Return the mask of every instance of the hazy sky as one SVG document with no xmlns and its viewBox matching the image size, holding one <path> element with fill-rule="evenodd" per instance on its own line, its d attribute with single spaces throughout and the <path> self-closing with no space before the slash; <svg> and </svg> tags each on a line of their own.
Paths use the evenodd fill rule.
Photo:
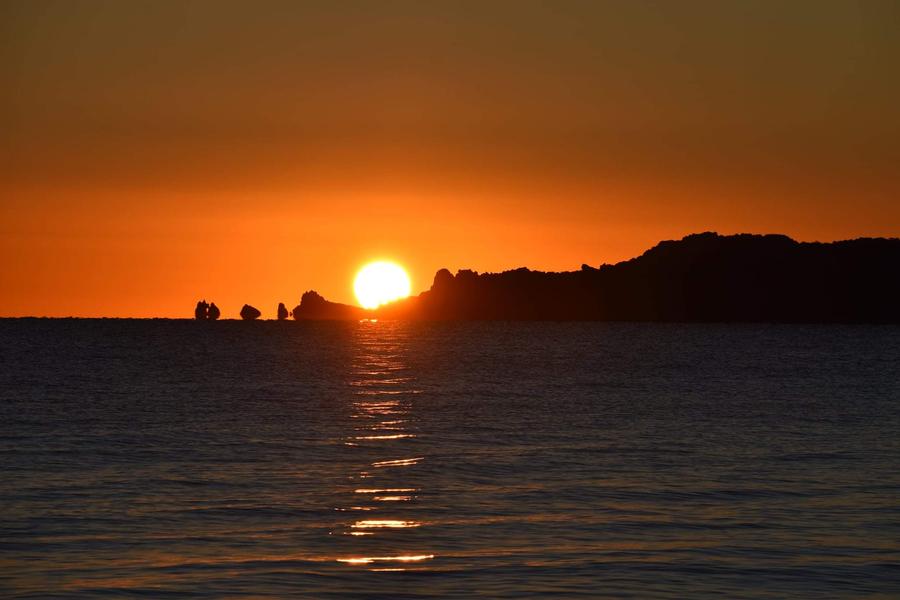
<svg viewBox="0 0 900 600">
<path fill-rule="evenodd" d="M 438 267 L 492 271 L 518 267 L 560 270 L 627 259 L 659 241 L 698 231 L 785 233 L 805 241 L 900 234 L 900 4 L 894 1 L 526 2 L 110 2 L 30 0 L 0 3 L 0 253 L 0 315 L 189 316 L 198 298 L 212 299 L 232 318 L 246 301 L 271 317 L 279 300 L 292 307 L 307 288 L 336 301 L 352 301 L 352 278 L 357 267 L 374 258 L 392 258 L 409 267 L 415 292 L 427 288 Z"/>
</svg>

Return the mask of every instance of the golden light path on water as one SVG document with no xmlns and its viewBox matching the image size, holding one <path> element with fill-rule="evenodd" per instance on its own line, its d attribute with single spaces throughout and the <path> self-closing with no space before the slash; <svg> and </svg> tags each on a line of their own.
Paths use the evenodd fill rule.
<svg viewBox="0 0 900 600">
<path fill-rule="evenodd" d="M 353 564 L 369 564 L 375 562 L 388 561 L 411 562 L 425 560 L 434 558 L 434 555 L 429 554 L 427 555 L 401 555 L 395 556 L 373 557 L 350 558 L 344 559 L 338 559 L 338 562 Z M 392 569 L 395 570 L 402 570 L 400 569 Z"/>
<path fill-rule="evenodd" d="M 420 523 L 412 521 L 398 520 L 364 520 L 358 521 L 350 527 L 363 529 L 382 528 L 401 528 L 418 527 L 422 525 Z"/>
<path fill-rule="evenodd" d="M 348 475 L 350 481 L 360 482 L 347 492 L 346 505 L 336 507 L 338 514 L 364 511 L 367 518 L 340 522 L 335 532 L 354 546 L 333 559 L 349 567 L 361 567 L 371 571 L 404 571 L 412 564 L 418 564 L 435 558 L 434 553 L 420 547 L 417 538 L 408 533 L 429 525 L 410 516 L 416 513 L 410 511 L 421 498 L 422 489 L 409 479 L 411 471 L 424 461 L 425 457 L 410 450 L 416 441 L 414 403 L 418 391 L 413 377 L 407 376 L 409 366 L 406 361 L 408 350 L 403 334 L 390 322 L 363 321 L 359 323 L 354 333 L 354 353 L 349 387 L 354 391 L 349 414 L 351 430 L 342 442 L 360 467 Z"/>
</svg>

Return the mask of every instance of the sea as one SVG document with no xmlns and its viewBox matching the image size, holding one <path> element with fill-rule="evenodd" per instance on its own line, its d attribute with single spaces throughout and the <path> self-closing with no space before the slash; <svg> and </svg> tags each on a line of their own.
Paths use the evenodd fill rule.
<svg viewBox="0 0 900 600">
<path fill-rule="evenodd" d="M 43 319 L 0 319 L 0 598 L 900 598 L 900 326 L 507 322 L 324 322 Z"/>
</svg>

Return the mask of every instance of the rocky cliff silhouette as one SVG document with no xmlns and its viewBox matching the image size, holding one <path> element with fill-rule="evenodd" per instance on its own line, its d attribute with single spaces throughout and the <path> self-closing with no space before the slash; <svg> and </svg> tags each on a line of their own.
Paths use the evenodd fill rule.
<svg viewBox="0 0 900 600">
<path fill-rule="evenodd" d="M 534 271 L 524 268 L 488 275 L 462 269 L 455 276 L 445 269 L 438 271 L 430 291 L 371 311 L 330 303 L 318 296 L 316 314 L 343 315 L 324 318 L 357 318 L 366 317 L 447 320 L 591 320 L 685 322 L 795 322 L 900 323 L 900 239 L 867 238 L 829 243 L 799 243 L 784 235 L 720 235 L 712 233 L 689 235 L 679 241 L 663 241 L 639 257 L 613 265 L 583 266 L 579 271 L 555 273 Z"/>
</svg>

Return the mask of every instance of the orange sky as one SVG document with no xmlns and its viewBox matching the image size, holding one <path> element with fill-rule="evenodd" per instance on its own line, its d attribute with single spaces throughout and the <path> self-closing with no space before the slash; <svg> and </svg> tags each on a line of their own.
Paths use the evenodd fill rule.
<svg viewBox="0 0 900 600">
<path fill-rule="evenodd" d="M 197 298 L 213 300 L 232 318 L 246 301 L 271 318 L 279 300 L 292 307 L 307 288 L 336 301 L 352 302 L 352 275 L 364 261 L 389 257 L 409 267 L 415 291 L 426 289 L 438 267 L 490 271 L 521 267 L 560 270 L 630 258 L 658 241 L 700 231 L 786 233 L 803 241 L 900 234 L 900 40 L 894 31 L 900 12 L 895 2 L 602 2 L 506 3 L 74 2 L 3 2 L 0 17 L 0 130 L 0 316 L 190 316 Z"/>
</svg>

